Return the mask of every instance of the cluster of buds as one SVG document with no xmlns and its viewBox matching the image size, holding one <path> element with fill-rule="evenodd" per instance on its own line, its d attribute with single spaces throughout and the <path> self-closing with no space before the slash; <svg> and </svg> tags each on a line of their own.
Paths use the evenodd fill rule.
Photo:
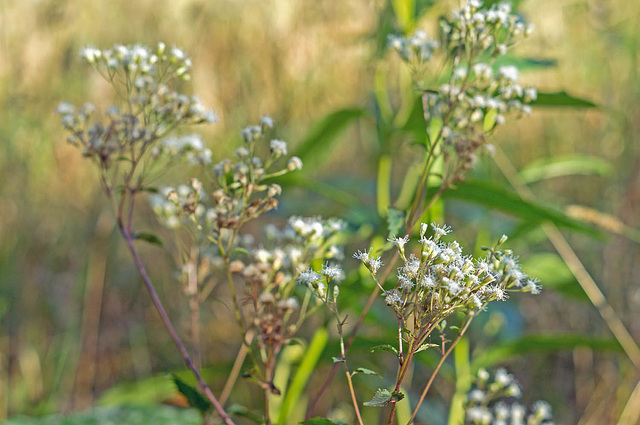
<svg viewBox="0 0 640 425">
<path fill-rule="evenodd" d="M 160 43 L 155 51 L 139 45 L 131 46 L 116 45 L 113 49 L 101 50 L 91 47 L 84 48 L 81 52 L 81 57 L 94 67 L 115 89 L 118 95 L 127 102 L 123 110 L 115 105 L 108 107 L 102 122 L 91 122 L 95 106 L 89 103 L 81 107 L 77 107 L 67 102 L 60 103 L 57 108 L 63 126 L 69 133 L 68 142 L 82 149 L 85 156 L 96 158 L 102 168 L 109 168 L 114 159 L 126 158 L 133 163 L 141 160 L 145 152 L 150 151 L 156 154 L 154 160 L 163 149 L 159 141 L 178 126 L 216 122 L 216 116 L 211 110 L 207 109 L 197 97 L 190 97 L 170 89 L 166 84 L 177 77 L 186 78 L 192 63 L 180 49 L 174 48 L 167 52 L 164 44 Z M 210 161 L 210 154 L 205 148 L 198 147 L 197 161 L 203 162 Z"/>
<path fill-rule="evenodd" d="M 500 251 L 496 249 L 508 239 L 504 235 L 495 247 L 488 249 L 488 257 L 479 261 L 462 254 L 462 249 L 457 242 L 446 243 L 440 239 L 451 231 L 449 227 L 432 224 L 433 235 L 426 237 L 428 225 L 423 223 L 421 227 L 420 238 L 421 249 L 419 257 L 407 253 L 408 236 L 389 239 L 396 247 L 404 265 L 398 269 L 397 281 L 394 288 L 383 292 L 386 304 L 392 308 L 399 319 L 406 323 L 411 316 L 418 328 L 423 329 L 439 322 L 455 312 L 474 313 L 483 309 L 490 301 L 507 299 L 507 291 L 538 292 L 539 288 L 535 280 L 529 278 L 523 273 L 509 250 Z M 355 255 L 375 276 L 379 260 L 372 258 L 369 252 L 360 252 Z"/>
<path fill-rule="evenodd" d="M 454 12 L 451 18 L 441 20 L 441 42 L 430 40 L 424 32 L 420 31 L 408 38 L 393 36 L 389 37 L 389 44 L 411 68 L 414 75 L 421 74 L 427 62 L 439 49 L 450 69 L 450 74 L 446 79 L 447 83 L 433 89 L 425 90 L 423 97 L 423 107 L 426 121 L 438 123 L 440 129 L 428 142 L 432 145 L 442 141 L 447 170 L 445 174 L 452 177 L 452 182 L 460 181 L 475 162 L 478 154 L 483 152 L 480 148 L 486 145 L 486 134 L 491 132 L 496 126 L 505 124 L 508 116 L 520 117 L 531 113 L 530 103 L 537 99 L 537 92 L 534 88 L 524 87 L 518 83 L 518 68 L 511 65 L 496 67 L 494 62 L 498 56 L 506 54 L 508 49 L 533 31 L 533 26 L 524 23 L 520 17 L 511 13 L 511 6 L 505 2 L 484 9 L 480 0 L 470 0 L 459 10 Z"/>
<path fill-rule="evenodd" d="M 181 160 L 193 164 L 198 164 L 204 166 L 211 164 L 212 160 L 212 153 L 211 149 L 205 147 L 203 140 L 198 134 L 193 134 L 176 137 L 168 137 L 164 139 L 156 146 L 152 149 L 151 153 L 153 157 L 165 156 L 170 160 Z"/>
<path fill-rule="evenodd" d="M 208 198 L 206 194 L 202 190 L 202 183 L 198 179 L 192 178 L 187 186 L 184 184 L 177 187 L 164 187 L 160 189 L 158 193 L 151 196 L 150 201 L 152 209 L 160 223 L 171 229 L 177 229 L 195 223 L 204 228 L 212 228 L 215 224 L 217 216 L 215 209 L 206 207 L 204 203 Z"/>
<path fill-rule="evenodd" d="M 122 84 L 129 84 L 139 77 L 148 76 L 164 78 L 179 77 L 186 80 L 190 78 L 190 72 L 192 65 L 191 59 L 179 48 L 175 47 L 168 49 L 165 43 L 161 42 L 154 49 L 141 45 L 126 45 L 116 44 L 113 48 L 104 50 L 89 46 L 81 49 L 80 56 L 88 63 L 95 67 L 100 73 L 113 79 L 117 76 L 126 78 Z"/>
<path fill-rule="evenodd" d="M 295 333 L 301 323 L 300 317 L 293 314 L 299 309 L 299 304 L 294 295 L 296 283 L 302 281 L 308 272 L 301 272 L 309 267 L 312 262 L 326 262 L 324 269 L 330 269 L 343 276 L 342 270 L 333 264 L 343 258 L 342 249 L 338 244 L 341 231 L 345 228 L 340 220 L 322 220 L 318 218 L 310 218 L 292 217 L 286 227 L 281 230 L 271 224 L 265 228 L 266 239 L 263 246 L 252 249 L 248 260 L 234 260 L 229 267 L 233 273 L 241 277 L 245 284 L 247 298 L 254 308 L 254 324 L 260 336 L 259 340 L 262 347 L 270 346 L 277 352 Z M 305 223 L 304 227 L 313 228 L 312 232 L 302 229 L 300 223 Z"/>
<path fill-rule="evenodd" d="M 495 372 L 493 379 L 486 370 L 482 369 L 478 372 L 475 388 L 468 392 L 465 409 L 465 423 L 469 425 L 553 425 L 551 406 L 545 401 L 538 401 L 529 409 L 517 402 L 509 404 L 500 399 L 511 397 L 520 398 L 521 391 L 511 374 L 501 368 Z"/>
<path fill-rule="evenodd" d="M 277 165 L 280 159 L 287 155 L 287 147 L 285 142 L 275 139 L 270 141 L 267 154 L 260 155 L 260 151 L 267 150 L 259 143 L 265 139 L 268 132 L 273 126 L 273 121 L 268 117 L 262 117 L 260 125 L 248 127 L 241 133 L 246 144 L 235 150 L 234 160 L 225 159 L 214 165 L 211 170 L 213 179 L 218 188 L 212 195 L 218 216 L 218 223 L 220 228 L 237 228 L 245 222 L 277 207 L 276 197 L 281 194 L 281 187 L 276 184 L 265 184 L 264 180 L 302 169 L 302 161 L 296 157 L 291 157 L 284 167 Z"/>
<path fill-rule="evenodd" d="M 462 8 L 452 13 L 451 19 L 442 19 L 440 23 L 443 47 L 450 52 L 458 53 L 462 51 L 471 56 L 479 56 L 485 54 L 489 54 L 493 56 L 498 56 L 506 53 L 507 48 L 521 39 L 530 35 L 534 29 L 533 25 L 525 23 L 519 16 L 512 14 L 511 5 L 505 2 L 495 3 L 489 8 L 484 8 L 481 0 L 469 0 Z"/>
</svg>

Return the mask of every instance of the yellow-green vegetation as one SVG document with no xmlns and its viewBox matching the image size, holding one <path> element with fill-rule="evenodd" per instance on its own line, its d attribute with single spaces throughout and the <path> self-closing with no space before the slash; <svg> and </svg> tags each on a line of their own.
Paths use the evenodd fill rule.
<svg viewBox="0 0 640 425">
<path fill-rule="evenodd" d="M 160 403 L 186 405 L 167 372 L 176 371 L 192 385 L 150 301 L 118 231 L 96 171 L 66 139 L 55 110 L 61 99 L 79 105 L 90 100 L 100 111 L 119 100 L 105 81 L 79 58 L 80 48 L 90 45 L 103 49 L 118 43 L 179 46 L 192 57 L 191 80 L 179 83 L 180 90 L 197 96 L 217 113 L 218 123 L 198 129 L 216 164 L 242 143 L 241 129 L 267 115 L 273 119 L 278 137 L 288 141 L 289 156 L 299 155 L 306 167 L 277 181 L 284 189 L 278 209 L 245 226 L 260 240 L 266 223 L 282 227 L 290 215 L 342 217 L 350 225 L 349 237 L 344 239 L 346 257 L 366 245 L 389 250 L 387 228 L 401 240 L 402 210 L 411 210 L 414 188 L 419 185 L 420 164 L 412 166 L 422 138 L 442 131 L 436 125 L 426 129 L 414 72 L 386 47 L 388 34 L 408 37 L 418 28 L 437 35 L 438 18 L 461 6 L 455 1 L 395 0 L 384 1 L 200 0 L 153 1 L 3 0 L 0 7 L 0 421 L 18 415 L 41 416 L 81 411 L 97 405 L 146 407 L 75 414 L 68 423 L 135 422 Z M 537 29 L 496 65 L 517 65 L 523 85 L 540 91 L 530 118 L 508 121 L 491 140 L 497 151 L 480 159 L 471 173 L 409 222 L 433 221 L 454 223 L 456 237 L 475 258 L 505 232 L 526 273 L 539 278 L 545 291 L 536 297 L 514 297 L 477 317 L 451 363 L 438 364 L 439 356 L 422 352 L 397 382 L 412 407 L 398 406 L 397 419 L 406 424 L 434 367 L 441 371 L 425 405 L 437 424 L 462 420 L 461 407 L 478 371 L 506 364 L 525 394 L 524 406 L 544 398 L 551 403 L 557 423 L 605 424 L 638 422 L 640 399 L 640 291 L 637 282 L 640 229 L 640 146 L 637 139 L 640 112 L 639 29 L 640 3 L 631 1 L 515 0 L 514 9 Z M 193 331 L 193 310 L 175 273 L 190 238 L 160 228 L 146 200 L 136 210 L 136 231 L 157 233 L 165 248 L 140 244 L 139 250 L 171 318 L 213 390 L 235 419 L 251 416 L 247 408 L 262 410 L 261 392 L 240 378 L 230 399 L 225 384 L 242 343 L 226 281 L 205 288 L 210 299 L 200 306 L 197 339 Z M 272 395 L 266 403 L 277 423 L 298 423 L 332 368 L 345 359 L 339 343 L 352 327 L 375 286 L 364 266 L 347 274 L 340 290 L 340 314 L 349 313 L 337 332 L 333 313 L 319 313 L 297 330 L 303 350 L 286 344 L 280 363 L 268 372 L 283 392 L 283 402 Z M 393 387 L 390 358 L 386 341 L 397 336 L 396 316 L 377 299 L 348 355 L 355 378 L 349 384 L 366 402 L 378 387 Z M 316 407 L 316 415 L 356 422 L 346 381 L 339 373 Z M 198 421 L 194 411 L 178 412 L 165 407 L 151 412 L 163 421 Z M 168 185 L 194 177 L 186 167 L 176 167 L 157 183 Z M 376 423 L 378 412 L 360 405 L 365 423 Z M 438 191 L 437 180 L 427 179 L 423 187 Z M 425 76 L 440 71 L 435 63 L 426 65 Z M 433 163 L 434 174 L 443 173 L 442 163 Z M 372 370 L 385 373 L 385 382 L 373 375 Z M 308 264 L 319 272 L 324 264 Z"/>
</svg>

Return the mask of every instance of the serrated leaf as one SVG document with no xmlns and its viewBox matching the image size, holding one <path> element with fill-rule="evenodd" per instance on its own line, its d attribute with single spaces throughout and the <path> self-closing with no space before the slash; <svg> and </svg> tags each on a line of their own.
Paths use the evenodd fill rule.
<svg viewBox="0 0 640 425">
<path fill-rule="evenodd" d="M 537 107 L 561 107 L 584 108 L 593 108 L 598 106 L 596 104 L 588 100 L 572 96 L 565 91 L 561 91 L 557 92 L 539 92 L 536 100 L 531 102 L 531 105 Z"/>
<path fill-rule="evenodd" d="M 353 375 L 360 373 L 370 375 L 375 375 L 380 376 L 378 373 L 370 369 L 359 367 L 352 372 L 352 376 Z"/>
<path fill-rule="evenodd" d="M 363 402 L 364 406 L 373 407 L 384 407 L 388 405 L 391 401 L 393 396 L 391 392 L 385 389 L 378 389 L 371 400 L 367 402 Z"/>
<path fill-rule="evenodd" d="M 242 405 L 238 404 L 231 404 L 226 410 L 228 414 L 243 417 L 248 419 L 256 423 L 260 424 L 264 423 L 263 417 L 255 412 L 252 411 L 246 407 Z"/>
<path fill-rule="evenodd" d="M 387 223 L 388 227 L 389 237 L 392 237 L 396 235 L 400 235 L 405 221 L 405 215 L 404 211 L 399 210 L 389 206 L 388 211 Z"/>
<path fill-rule="evenodd" d="M 209 411 L 212 407 L 211 402 L 207 399 L 195 388 L 186 383 L 174 374 L 172 378 L 179 392 L 185 396 L 190 405 L 198 410 L 203 414 Z"/>
<path fill-rule="evenodd" d="M 344 425 L 344 423 L 340 422 L 335 422 L 327 418 L 323 418 L 317 417 L 316 418 L 312 418 L 299 423 L 305 425 Z"/>
<path fill-rule="evenodd" d="M 142 232 L 140 233 L 136 233 L 132 234 L 133 239 L 137 240 L 141 240 L 158 246 L 163 246 L 163 242 L 162 242 L 161 238 L 156 235 L 151 233 Z"/>
<path fill-rule="evenodd" d="M 371 352 L 384 351 L 390 352 L 398 356 L 398 350 L 394 347 L 388 344 L 383 344 L 385 345 L 379 345 L 375 346 L 370 349 Z"/>
<path fill-rule="evenodd" d="M 424 343 L 426 344 L 422 344 L 416 351 L 416 353 L 423 351 L 429 348 L 435 347 L 439 347 L 439 345 L 438 344 L 428 343 Z"/>
</svg>

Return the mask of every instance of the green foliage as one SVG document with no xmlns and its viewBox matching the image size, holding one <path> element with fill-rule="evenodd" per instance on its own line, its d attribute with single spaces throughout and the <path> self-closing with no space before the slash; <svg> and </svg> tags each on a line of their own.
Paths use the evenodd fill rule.
<svg viewBox="0 0 640 425">
<path fill-rule="evenodd" d="M 404 398 L 404 394 L 400 392 L 391 392 L 385 389 L 378 389 L 371 400 L 363 403 L 365 406 L 372 407 L 385 407 L 391 403 L 399 401 Z"/>
<path fill-rule="evenodd" d="M 14 418 L 2 423 L 6 425 L 110 425 L 114 424 L 131 425 L 173 425 L 177 424 L 184 425 L 202 425 L 202 419 L 197 410 L 193 409 L 176 408 L 167 406 L 155 406 L 151 407 L 140 407 L 96 408 L 91 411 L 73 414 L 63 417 L 25 418 Z"/>
<path fill-rule="evenodd" d="M 539 92 L 537 100 L 533 101 L 531 104 L 535 107 L 559 107 L 582 108 L 594 108 L 598 105 L 589 100 L 573 96 L 564 91 L 560 91 L 558 92 Z"/>
<path fill-rule="evenodd" d="M 546 353 L 553 353 L 563 351 L 569 351 L 577 347 L 587 347 L 595 351 L 621 351 L 622 349 L 619 343 L 615 340 L 598 338 L 576 334 L 559 334 L 543 335 L 529 335 L 515 340 L 511 340 L 495 344 L 481 352 L 478 356 L 473 359 L 471 368 L 474 374 L 481 368 L 486 368 L 509 360 L 519 356 Z"/>
<path fill-rule="evenodd" d="M 520 171 L 520 175 L 525 183 L 532 183 L 553 178 L 574 175 L 587 175 L 610 176 L 614 170 L 610 162 L 600 157 L 576 154 L 574 155 L 566 155 L 548 158 L 540 159 L 530 163 Z"/>
<path fill-rule="evenodd" d="M 569 217 L 562 212 L 553 207 L 545 205 L 540 202 L 534 204 L 523 200 L 517 194 L 486 181 L 467 181 L 446 192 L 442 197 L 446 199 L 458 199 L 479 204 L 494 210 L 503 212 L 519 218 L 529 223 L 542 223 L 548 220 L 558 226 L 582 232 L 594 236 L 600 236 L 599 232 L 594 229 L 589 225 L 579 220 Z"/>
<path fill-rule="evenodd" d="M 211 402 L 207 399 L 194 387 L 188 384 L 184 381 L 174 374 L 172 378 L 179 392 L 184 395 L 188 402 L 190 406 L 194 407 L 203 414 L 204 414 L 211 410 L 212 406 Z"/>
</svg>

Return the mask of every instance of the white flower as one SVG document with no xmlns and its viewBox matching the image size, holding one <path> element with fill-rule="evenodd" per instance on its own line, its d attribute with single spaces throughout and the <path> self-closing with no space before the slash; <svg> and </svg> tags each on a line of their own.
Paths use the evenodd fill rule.
<svg viewBox="0 0 640 425">
<path fill-rule="evenodd" d="M 503 66 L 499 68 L 499 75 L 504 78 L 513 82 L 517 82 L 519 72 L 517 67 L 509 65 L 510 66 Z"/>
<path fill-rule="evenodd" d="M 270 149 L 272 154 L 277 157 L 285 155 L 287 155 L 287 143 L 281 140 L 277 139 L 273 139 L 270 143 Z"/>
</svg>

